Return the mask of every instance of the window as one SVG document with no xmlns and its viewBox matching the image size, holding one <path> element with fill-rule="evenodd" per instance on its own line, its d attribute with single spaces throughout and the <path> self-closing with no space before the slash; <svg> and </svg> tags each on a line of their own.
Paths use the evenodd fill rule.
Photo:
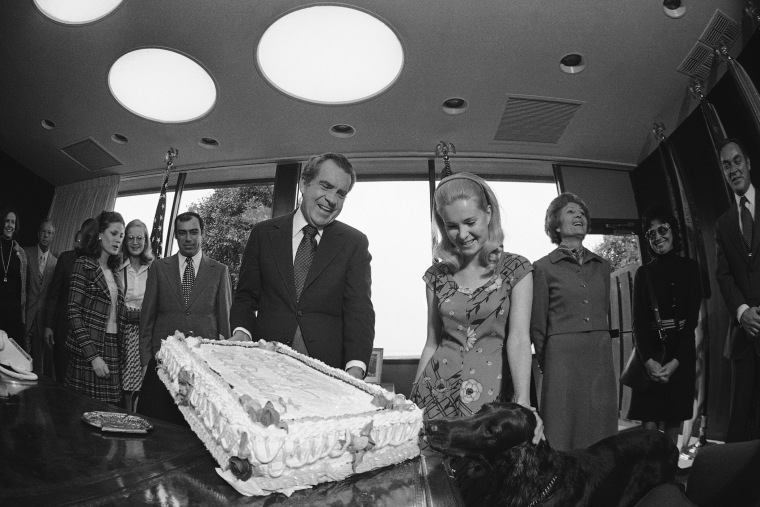
<svg viewBox="0 0 760 507">
<path fill-rule="evenodd" d="M 271 217 L 273 187 L 269 185 L 245 185 L 245 186 L 214 189 L 188 190 L 183 191 L 178 214 L 191 210 L 197 212 L 204 220 L 204 230 L 203 251 L 211 257 L 229 266 L 234 291 L 238 279 L 241 259 L 251 229 L 255 223 Z M 115 210 L 121 213 L 126 223 L 135 218 L 142 220 L 148 227 L 150 235 L 159 193 L 145 195 L 121 197 L 116 200 Z M 174 192 L 168 192 L 167 197 L 167 206 L 164 222 L 164 239 L 168 228 Z M 171 250 L 164 241 L 164 255 L 178 252 L 176 241 L 172 238 Z"/>
<path fill-rule="evenodd" d="M 367 234 L 372 258 L 372 299 L 376 314 L 376 326 L 375 347 L 384 348 L 384 357 L 419 357 L 426 340 L 427 314 L 425 287 L 422 276 L 432 262 L 432 227 L 430 213 L 429 181 L 359 181 L 349 195 L 339 219 Z M 535 261 L 555 248 L 543 231 L 544 215 L 550 201 L 557 195 L 554 183 L 538 183 L 490 181 L 502 208 L 502 224 L 506 235 L 505 248 Z"/>
</svg>

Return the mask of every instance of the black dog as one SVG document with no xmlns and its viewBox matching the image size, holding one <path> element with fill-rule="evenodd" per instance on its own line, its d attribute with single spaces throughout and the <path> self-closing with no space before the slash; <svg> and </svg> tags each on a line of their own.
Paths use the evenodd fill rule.
<svg viewBox="0 0 760 507">
<path fill-rule="evenodd" d="M 488 403 L 472 416 L 448 420 L 429 420 L 424 424 L 428 444 L 434 449 L 449 455 L 462 457 L 477 456 L 486 462 L 485 468 L 492 471 L 480 505 L 503 506 L 632 506 L 655 486 L 673 480 L 677 466 L 678 454 L 677 448 L 667 436 L 657 431 L 632 431 L 606 438 L 584 450 L 565 452 L 552 450 L 545 440 L 536 445 L 531 443 L 536 423 L 535 415 L 529 410 L 515 403 Z"/>
</svg>

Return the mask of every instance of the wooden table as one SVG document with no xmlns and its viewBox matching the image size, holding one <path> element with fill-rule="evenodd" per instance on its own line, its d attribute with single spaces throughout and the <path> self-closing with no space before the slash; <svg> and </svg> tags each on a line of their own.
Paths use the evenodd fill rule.
<svg viewBox="0 0 760 507">
<path fill-rule="evenodd" d="M 218 464 L 191 430 L 149 418 L 154 428 L 146 435 L 105 434 L 81 421 L 82 413 L 89 411 L 123 411 L 111 405 L 91 399 L 43 377 L 35 382 L 20 382 L 0 374 L 0 505 L 194 505 L 317 506 L 458 507 L 462 505 L 460 493 L 446 474 L 439 456 L 422 456 L 398 465 L 354 476 L 344 481 L 323 484 L 309 490 L 297 491 L 290 497 L 279 494 L 262 497 L 246 497 L 239 494 L 214 472 Z"/>
</svg>

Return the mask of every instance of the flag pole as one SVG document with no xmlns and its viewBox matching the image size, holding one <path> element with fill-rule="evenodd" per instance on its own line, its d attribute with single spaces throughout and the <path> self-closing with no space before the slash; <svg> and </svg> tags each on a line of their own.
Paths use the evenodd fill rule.
<svg viewBox="0 0 760 507">
<path fill-rule="evenodd" d="M 170 173 L 174 165 L 174 161 L 178 156 L 178 150 L 174 148 L 170 148 L 165 155 L 166 170 L 160 192 L 153 223 L 150 239 L 152 251 L 156 259 L 162 258 L 162 250 L 164 217 L 166 208 L 166 195 Z"/>
</svg>

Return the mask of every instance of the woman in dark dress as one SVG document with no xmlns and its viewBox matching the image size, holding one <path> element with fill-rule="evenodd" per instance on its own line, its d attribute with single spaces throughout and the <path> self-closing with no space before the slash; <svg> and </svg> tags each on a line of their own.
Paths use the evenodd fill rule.
<svg viewBox="0 0 760 507">
<path fill-rule="evenodd" d="M 25 346 L 23 318 L 26 295 L 26 283 L 27 261 L 24 251 L 13 238 L 20 228 L 19 216 L 15 210 L 7 208 L 0 212 L 2 220 L 2 236 L 0 240 L 0 256 L 2 273 L 0 271 L 0 303 L 0 329 L 21 346 Z"/>
<path fill-rule="evenodd" d="M 700 275 L 696 262 L 678 255 L 676 246 L 677 236 L 677 223 L 671 213 L 665 207 L 656 207 L 645 212 L 642 221 L 645 236 L 654 255 L 650 263 L 639 268 L 635 276 L 634 289 L 633 326 L 636 351 L 644 362 L 646 370 L 654 381 L 654 386 L 645 391 L 633 391 L 628 418 L 641 421 L 643 429 L 657 429 L 661 426 L 672 440 L 677 443 L 680 424 L 693 416 L 693 402 L 695 386 L 695 366 L 696 360 L 695 335 L 701 299 Z M 665 340 L 665 356 L 658 332 L 647 285 L 645 269 L 653 289 L 661 317 Z"/>
</svg>

